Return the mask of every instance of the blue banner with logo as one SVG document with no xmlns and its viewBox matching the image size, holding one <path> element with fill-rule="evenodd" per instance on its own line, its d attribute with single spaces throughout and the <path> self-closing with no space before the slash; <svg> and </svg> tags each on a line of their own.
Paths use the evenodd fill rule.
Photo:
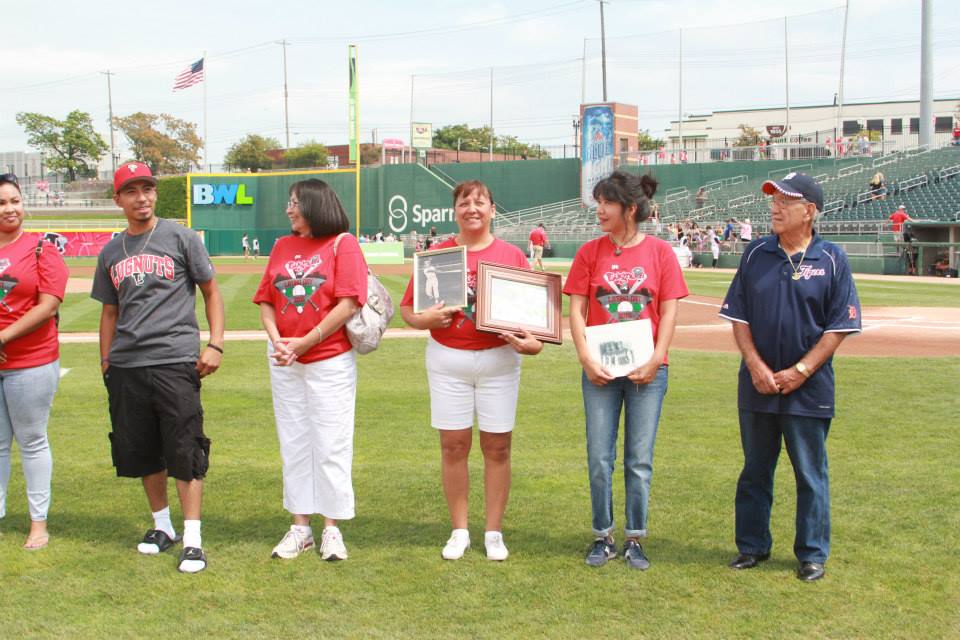
<svg viewBox="0 0 960 640">
<path fill-rule="evenodd" d="M 612 107 L 608 105 L 583 106 L 582 121 L 581 168 L 581 199 L 585 206 L 592 207 L 597 206 L 592 194 L 595 185 L 601 180 L 609 176 L 614 170 L 615 147 L 614 142 L 614 119 Z"/>
</svg>

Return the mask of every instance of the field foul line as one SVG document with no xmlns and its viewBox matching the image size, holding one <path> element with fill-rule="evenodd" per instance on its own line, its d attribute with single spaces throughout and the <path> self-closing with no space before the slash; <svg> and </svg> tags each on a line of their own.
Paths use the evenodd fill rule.
<svg viewBox="0 0 960 640">
<path fill-rule="evenodd" d="M 895 320 L 877 322 L 877 323 L 862 327 L 863 332 L 877 328 L 888 327 L 886 326 L 905 327 L 907 326 L 900 323 L 923 320 L 923 316 L 910 316 L 912 317 L 899 318 Z"/>
<path fill-rule="evenodd" d="M 720 304 L 696 301 L 685 299 L 681 299 L 680 301 L 687 304 L 691 304 L 705 306 L 709 306 L 715 308 L 721 308 Z"/>
</svg>

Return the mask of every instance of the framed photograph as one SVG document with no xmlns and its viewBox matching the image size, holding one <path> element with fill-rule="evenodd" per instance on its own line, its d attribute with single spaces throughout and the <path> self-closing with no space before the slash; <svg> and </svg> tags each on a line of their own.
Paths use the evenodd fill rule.
<svg viewBox="0 0 960 640">
<path fill-rule="evenodd" d="M 526 330 L 543 342 L 562 344 L 562 328 L 561 324 L 562 296 L 561 276 L 558 274 L 480 262 L 477 275 L 477 298 L 475 324 L 478 330 L 499 333 Z"/>
<path fill-rule="evenodd" d="M 612 375 L 616 377 L 625 376 L 649 360 L 653 356 L 654 348 L 651 320 L 641 319 L 632 321 L 618 322 L 601 325 L 589 326 L 585 328 L 585 336 L 591 355 Z"/>
<path fill-rule="evenodd" d="M 419 313 L 440 302 L 447 307 L 466 307 L 468 303 L 466 246 L 448 248 L 414 253 L 414 312 Z"/>
</svg>

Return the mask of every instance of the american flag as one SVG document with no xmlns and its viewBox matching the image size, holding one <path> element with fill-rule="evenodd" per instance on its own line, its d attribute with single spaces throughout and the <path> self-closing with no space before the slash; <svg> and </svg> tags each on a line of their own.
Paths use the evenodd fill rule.
<svg viewBox="0 0 960 640">
<path fill-rule="evenodd" d="M 175 79 L 173 91 L 188 88 L 203 81 L 204 79 L 204 58 L 201 59 L 187 66 Z"/>
</svg>

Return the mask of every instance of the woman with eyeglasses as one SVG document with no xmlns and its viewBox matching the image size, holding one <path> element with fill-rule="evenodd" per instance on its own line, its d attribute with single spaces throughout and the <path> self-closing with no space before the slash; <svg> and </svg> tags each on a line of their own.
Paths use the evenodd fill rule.
<svg viewBox="0 0 960 640">
<path fill-rule="evenodd" d="M 0 519 L 5 516 L 7 491 L 11 470 L 11 446 L 15 438 L 20 451 L 31 524 L 24 548 L 32 551 L 46 547 L 49 541 L 47 519 L 51 496 L 52 459 L 47 434 L 48 418 L 59 379 L 59 347 L 56 317 L 65 292 L 68 275 L 66 266 L 57 249 L 38 234 L 24 234 L 22 227 L 24 215 L 23 199 L 16 175 L 0 174 Z"/>
<path fill-rule="evenodd" d="M 310 179 L 291 184 L 287 212 L 293 234 L 279 239 L 272 249 L 265 272 L 253 300 L 260 306 L 261 320 L 269 338 L 270 377 L 276 424 L 282 460 L 284 508 L 292 514 L 293 524 L 273 550 L 272 558 L 293 559 L 315 545 L 310 517 L 317 513 L 325 519 L 320 551 L 323 560 L 347 560 L 347 552 L 337 521 L 354 518 L 352 470 L 357 361 L 343 324 L 367 301 L 367 266 L 356 237 L 348 233 L 349 220 L 334 190 L 322 180 Z"/>
</svg>

